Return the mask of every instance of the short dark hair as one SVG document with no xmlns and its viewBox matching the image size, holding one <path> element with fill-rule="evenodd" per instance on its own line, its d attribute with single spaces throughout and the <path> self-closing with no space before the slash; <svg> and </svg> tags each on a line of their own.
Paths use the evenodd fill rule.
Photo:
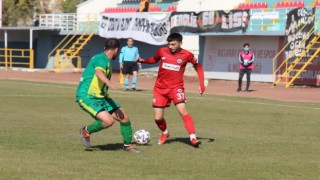
<svg viewBox="0 0 320 180">
<path fill-rule="evenodd" d="M 245 43 L 243 46 L 243 47 L 248 46 L 250 47 L 250 44 L 249 43 Z"/>
<path fill-rule="evenodd" d="M 114 38 L 109 38 L 111 39 L 107 39 L 105 43 L 104 50 L 113 50 L 117 48 L 120 48 L 120 41 L 118 39 Z"/>
<path fill-rule="evenodd" d="M 168 42 L 175 41 L 182 42 L 183 38 L 181 34 L 179 33 L 173 33 L 169 35 L 167 39 Z"/>
</svg>

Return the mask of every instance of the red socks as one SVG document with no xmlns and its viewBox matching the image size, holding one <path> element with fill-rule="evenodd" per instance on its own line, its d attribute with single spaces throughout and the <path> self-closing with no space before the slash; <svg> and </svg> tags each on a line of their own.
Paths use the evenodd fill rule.
<svg viewBox="0 0 320 180">
<path fill-rule="evenodd" d="M 193 120 L 191 115 L 189 114 L 187 114 L 182 117 L 185 127 L 189 135 L 191 134 L 195 134 L 195 128 Z M 155 121 L 155 123 L 156 123 L 160 130 L 164 132 L 166 130 L 167 130 L 166 120 L 163 117 L 163 119 L 159 121 Z"/>
<path fill-rule="evenodd" d="M 165 131 L 167 128 L 166 121 L 163 117 L 163 119 L 159 121 L 155 120 L 155 122 L 161 131 Z"/>
<path fill-rule="evenodd" d="M 191 115 L 190 114 L 186 114 L 188 115 L 185 115 L 182 117 L 184 122 L 185 127 L 189 135 L 191 134 L 195 134 L 195 128 L 193 120 Z"/>
</svg>

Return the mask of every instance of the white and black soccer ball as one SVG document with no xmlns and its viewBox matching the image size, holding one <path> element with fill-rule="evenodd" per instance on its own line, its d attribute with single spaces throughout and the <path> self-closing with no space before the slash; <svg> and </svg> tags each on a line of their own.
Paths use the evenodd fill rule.
<svg viewBox="0 0 320 180">
<path fill-rule="evenodd" d="M 141 144 L 142 145 L 146 144 L 151 140 L 151 136 L 149 132 L 143 129 L 139 130 L 134 133 L 134 139 L 137 144 Z"/>
</svg>

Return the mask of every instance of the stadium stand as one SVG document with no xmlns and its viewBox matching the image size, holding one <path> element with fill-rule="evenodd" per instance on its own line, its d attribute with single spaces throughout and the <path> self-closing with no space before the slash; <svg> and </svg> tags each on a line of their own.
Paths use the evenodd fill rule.
<svg viewBox="0 0 320 180">
<path fill-rule="evenodd" d="M 293 8 L 304 7 L 304 1 L 290 1 L 288 2 L 278 2 L 275 7 L 276 8 Z"/>
<path fill-rule="evenodd" d="M 149 12 L 161 12 L 161 7 L 159 6 L 150 6 L 149 8 Z"/>
<path fill-rule="evenodd" d="M 166 11 L 169 12 L 176 12 L 177 10 L 177 6 L 173 5 L 171 7 L 170 5 Z"/>
<path fill-rule="evenodd" d="M 248 3 L 240 3 L 238 7 L 238 9 L 263 9 L 268 7 L 268 6 L 267 2 L 253 2 Z"/>
<path fill-rule="evenodd" d="M 159 12 L 163 11 L 168 12 L 173 12 L 177 11 L 177 2 L 179 2 L 179 0 L 158 0 L 150 0 L 149 12 Z M 140 1 L 141 0 L 122 0 L 122 2 L 116 6 L 121 7 L 134 7 L 138 9 L 140 8 L 138 8 Z M 130 10 L 128 11 L 126 11 L 122 9 L 116 9 L 115 12 L 134 12 Z M 109 12 L 110 12 L 110 10 L 106 11 Z M 106 12 L 105 10 L 104 12 Z M 113 10 L 112 12 L 114 12 Z"/>
<path fill-rule="evenodd" d="M 137 12 L 137 8 L 135 7 L 116 7 L 114 8 L 106 8 L 104 12 L 105 13 L 120 13 L 133 12 Z"/>
</svg>

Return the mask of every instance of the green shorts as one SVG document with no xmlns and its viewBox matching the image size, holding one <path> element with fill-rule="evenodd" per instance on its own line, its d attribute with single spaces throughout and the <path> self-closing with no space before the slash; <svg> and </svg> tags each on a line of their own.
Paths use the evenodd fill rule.
<svg viewBox="0 0 320 180">
<path fill-rule="evenodd" d="M 115 111 L 120 108 L 120 104 L 110 98 L 102 99 L 84 98 L 85 99 L 81 99 L 77 100 L 77 101 L 79 105 L 83 110 L 87 112 L 94 118 L 96 118 L 96 115 L 100 112 L 105 110 L 111 114 Z"/>
</svg>

